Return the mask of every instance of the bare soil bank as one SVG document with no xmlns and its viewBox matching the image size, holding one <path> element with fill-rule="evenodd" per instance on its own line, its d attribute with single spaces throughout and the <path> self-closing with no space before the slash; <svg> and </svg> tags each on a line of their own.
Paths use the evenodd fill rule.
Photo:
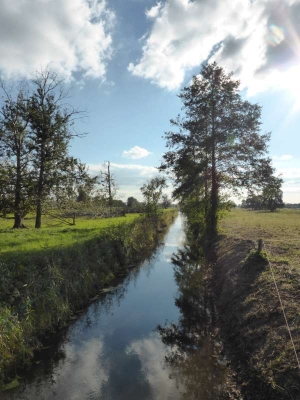
<svg viewBox="0 0 300 400">
<path fill-rule="evenodd" d="M 258 254 L 256 250 L 257 244 L 251 240 L 239 239 L 225 236 L 221 236 L 218 241 L 214 257 L 213 270 L 213 281 L 216 305 L 225 347 L 229 352 L 232 363 L 231 367 L 237 373 L 238 381 L 242 388 L 242 392 L 244 400 L 300 399 L 300 372 L 273 280 L 271 270 L 265 252 Z M 273 268 L 296 349 L 300 357 L 300 285 L 299 274 L 286 263 L 278 263 Z"/>
</svg>

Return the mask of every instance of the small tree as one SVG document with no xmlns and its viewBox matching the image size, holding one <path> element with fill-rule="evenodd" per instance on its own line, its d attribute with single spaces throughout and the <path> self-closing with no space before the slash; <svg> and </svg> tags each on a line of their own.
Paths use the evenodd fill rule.
<svg viewBox="0 0 300 400">
<path fill-rule="evenodd" d="M 30 114 L 28 104 L 28 89 L 25 85 L 21 85 L 13 96 L 12 91 L 7 90 L 2 80 L 0 83 L 3 95 L 3 104 L 0 110 L 0 157 L 2 165 L 6 164 L 7 172 L 5 176 L 2 174 L 1 182 L 8 188 L 13 196 L 13 202 L 10 206 L 14 213 L 14 228 L 20 228 L 24 227 L 23 220 L 31 205 L 32 201 L 32 172 L 30 168 L 30 149 L 29 128 Z M 8 178 L 5 183 L 4 177 Z"/>
<path fill-rule="evenodd" d="M 4 218 L 8 213 L 14 213 L 14 197 L 13 176 L 13 169 L 9 163 L 5 162 L 0 162 L 0 212 Z"/>
<path fill-rule="evenodd" d="M 107 203 L 109 207 L 110 214 L 112 214 L 113 201 L 116 195 L 117 189 L 116 181 L 114 176 L 115 175 L 111 173 L 110 166 L 110 162 L 108 161 L 103 164 L 104 168 L 100 175 L 100 182 L 103 194 L 103 197 Z"/>
<path fill-rule="evenodd" d="M 156 230 L 158 229 L 159 206 L 162 196 L 162 190 L 167 186 L 165 178 L 157 177 L 150 180 L 145 184 L 141 187 L 141 191 L 145 200 L 145 210 L 147 217 L 151 219 Z"/>
<path fill-rule="evenodd" d="M 163 196 L 162 194 L 162 197 L 161 204 L 164 209 L 166 209 L 172 206 L 170 205 L 172 204 L 170 199 L 169 198 L 165 193 Z"/>
<path fill-rule="evenodd" d="M 262 195 L 262 202 L 266 209 L 271 210 L 269 211 L 273 212 L 278 208 L 282 208 L 284 207 L 283 198 L 282 200 L 283 193 L 281 189 L 281 188 L 283 181 L 282 179 L 274 176 L 272 176 L 268 185 L 263 188 Z"/>
<path fill-rule="evenodd" d="M 29 99 L 30 115 L 30 126 L 31 130 L 30 134 L 32 159 L 33 167 L 36 172 L 35 182 L 35 194 L 36 217 L 35 228 L 41 228 L 41 219 L 44 202 L 54 186 L 61 186 L 69 179 L 69 175 L 78 161 L 68 155 L 68 148 L 71 138 L 79 135 L 70 130 L 75 117 L 80 113 L 64 103 L 68 93 L 64 92 L 63 81 L 59 79 L 58 75 L 49 69 L 36 74 L 33 80 L 36 89 Z"/>
<path fill-rule="evenodd" d="M 140 202 L 135 198 L 133 197 L 129 197 L 127 200 L 127 209 L 131 212 L 140 212 L 142 208 L 142 206 Z"/>
<path fill-rule="evenodd" d="M 246 199 L 242 201 L 242 208 L 247 208 L 253 210 L 260 210 L 264 208 L 262 196 L 259 194 L 255 194 L 249 191 L 248 196 Z"/>
</svg>

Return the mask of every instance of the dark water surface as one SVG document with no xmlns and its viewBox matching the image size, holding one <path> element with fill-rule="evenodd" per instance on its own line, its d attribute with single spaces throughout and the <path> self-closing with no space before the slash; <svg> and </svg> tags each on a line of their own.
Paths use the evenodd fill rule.
<svg viewBox="0 0 300 400">
<path fill-rule="evenodd" d="M 36 400 L 52 399 L 63 400 L 168 400 L 217 399 L 228 376 L 228 372 L 218 352 L 218 345 L 207 327 L 211 318 L 209 308 L 201 280 L 200 266 L 193 262 L 189 254 L 189 248 L 183 245 L 185 239 L 183 218 L 179 216 L 171 227 L 164 240 L 164 245 L 158 248 L 150 261 L 146 262 L 139 268 L 134 269 L 116 289 L 95 302 L 58 338 L 57 342 L 43 352 L 41 357 L 29 371 L 21 386 L 13 392 L 0 393 L 0 398 L 7 400 L 17 400 L 21 399 Z"/>
</svg>

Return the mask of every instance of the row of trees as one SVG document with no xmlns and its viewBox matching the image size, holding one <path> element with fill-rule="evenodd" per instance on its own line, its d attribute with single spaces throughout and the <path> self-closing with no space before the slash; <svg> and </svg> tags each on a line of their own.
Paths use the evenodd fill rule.
<svg viewBox="0 0 300 400">
<path fill-rule="evenodd" d="M 91 177 L 86 166 L 77 159 L 69 155 L 69 146 L 72 138 L 80 136 L 74 129 L 75 120 L 82 117 L 82 113 L 67 104 L 68 94 L 64 89 L 63 83 L 55 73 L 49 69 L 36 74 L 31 83 L 22 83 L 17 89 L 13 88 L 7 89 L 5 82 L 0 83 L 2 91 L 2 104 L 0 110 L 0 210 L 3 216 L 9 213 L 14 213 L 14 228 L 24 228 L 23 220 L 27 213 L 35 210 L 35 227 L 40 229 L 42 221 L 42 213 L 51 211 L 51 215 L 62 219 L 59 214 L 54 215 L 54 210 L 67 214 L 73 212 L 88 212 L 95 215 L 106 216 L 127 212 L 142 212 L 146 209 L 147 214 L 151 212 L 150 208 L 169 207 L 171 203 L 167 196 L 160 191 L 159 195 L 154 195 L 155 190 L 166 184 L 158 178 L 150 181 L 142 187 L 142 192 L 145 198 L 145 204 L 130 196 L 126 204 L 116 198 L 117 189 L 115 177 L 111 172 L 109 161 L 105 162 L 101 171 L 97 176 Z"/>
<path fill-rule="evenodd" d="M 28 211 L 34 207 L 36 215 L 35 227 L 40 229 L 43 206 L 50 196 L 60 199 L 70 197 L 74 190 L 75 186 L 84 188 L 86 191 L 91 190 L 97 179 L 89 176 L 86 166 L 77 159 L 68 155 L 68 149 L 71 139 L 75 136 L 79 136 L 74 129 L 74 121 L 81 116 L 80 111 L 73 109 L 70 105 L 66 104 L 68 93 L 64 91 L 62 82 L 52 70 L 46 70 L 36 74 L 30 85 L 23 83 L 16 89 L 12 88 L 8 90 L 5 84 L 1 81 L 2 97 L 2 105 L 0 111 L 0 200 L 2 210 L 12 210 L 14 214 L 14 228 L 24 227 L 23 220 Z"/>
<path fill-rule="evenodd" d="M 206 233 L 211 237 L 216 236 L 218 217 L 222 208 L 226 205 L 226 194 L 231 190 L 236 192 L 242 188 L 257 190 L 267 185 L 275 177 L 270 158 L 266 155 L 270 133 L 261 134 L 260 130 L 261 106 L 242 99 L 239 90 L 239 81 L 232 79 L 232 73 L 228 74 L 215 63 L 204 65 L 199 75 L 194 77 L 191 84 L 183 89 L 179 95 L 183 105 L 182 109 L 183 114 L 170 122 L 176 129 L 165 134 L 168 151 L 164 154 L 160 170 L 170 174 L 175 183 L 174 197 L 180 201 L 184 210 L 194 225 L 199 228 L 201 224 L 206 227 Z"/>
<path fill-rule="evenodd" d="M 12 87 L 8 89 L 4 82 L 0 81 L 2 103 L 0 107 L 0 210 L 3 216 L 9 213 L 14 213 L 14 228 L 24 228 L 24 219 L 28 212 L 35 211 L 35 227 L 40 229 L 42 222 L 42 214 L 51 211 L 52 216 L 61 217 L 58 213 L 89 212 L 95 215 L 107 216 L 125 212 L 126 204 L 116 198 L 117 188 L 115 178 L 110 169 L 109 161 L 105 162 L 101 171 L 97 176 L 91 177 L 86 166 L 79 160 L 69 155 L 69 146 L 72 138 L 82 136 L 75 131 L 75 121 L 83 116 L 82 112 L 71 107 L 68 103 L 68 93 L 64 88 L 63 82 L 54 71 L 48 69 L 36 73 L 34 79 L 30 82 L 22 83 L 16 88 Z M 134 207 L 127 207 L 132 211 L 141 212 L 143 207 L 136 199 Z"/>
</svg>

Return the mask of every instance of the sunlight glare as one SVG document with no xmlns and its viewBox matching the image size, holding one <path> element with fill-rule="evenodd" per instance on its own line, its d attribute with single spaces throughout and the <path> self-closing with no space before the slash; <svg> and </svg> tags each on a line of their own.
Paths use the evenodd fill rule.
<svg viewBox="0 0 300 400">
<path fill-rule="evenodd" d="M 267 40 L 270 45 L 275 46 L 279 45 L 285 38 L 285 35 L 284 28 L 282 28 L 274 24 L 271 24 L 269 27 L 267 36 Z"/>
</svg>

